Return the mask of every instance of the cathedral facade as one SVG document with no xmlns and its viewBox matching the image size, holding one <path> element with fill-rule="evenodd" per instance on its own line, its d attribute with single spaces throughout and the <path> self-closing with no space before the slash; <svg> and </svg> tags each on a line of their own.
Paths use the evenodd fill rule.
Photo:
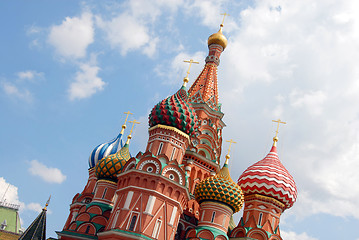
<svg viewBox="0 0 359 240">
<path fill-rule="evenodd" d="M 217 71 L 220 61 L 220 56 L 227 45 L 227 38 L 222 34 L 222 24 L 220 30 L 208 38 L 209 53 L 205 60 L 204 68 L 192 85 L 187 89 L 188 76 L 184 78 L 184 82 L 177 92 L 155 105 L 149 115 L 149 134 L 146 149 L 132 156 L 129 149 L 133 127 L 137 122 L 133 120 L 130 133 L 125 140 L 124 135 L 129 112 L 118 136 L 111 141 L 98 145 L 91 153 L 89 159 L 89 178 L 82 192 L 75 195 L 70 206 L 70 212 L 62 231 L 57 232 L 59 239 L 67 240 L 74 239 L 96 239 L 103 240 L 126 239 L 155 239 L 170 240 L 174 239 L 213 240 L 243 239 L 274 240 L 282 240 L 279 227 L 280 217 L 283 211 L 291 207 L 296 200 L 297 194 L 296 186 L 292 177 L 279 160 L 276 148 L 277 136 L 273 139 L 273 145 L 265 158 L 249 167 L 239 176 L 238 183 L 232 180 L 228 168 L 229 154 L 226 155 L 224 166 L 219 165 L 222 148 L 222 131 L 225 126 L 218 97 L 217 78 Z M 234 223 L 232 215 L 240 210 L 244 204 L 243 215 L 239 223 Z"/>
</svg>

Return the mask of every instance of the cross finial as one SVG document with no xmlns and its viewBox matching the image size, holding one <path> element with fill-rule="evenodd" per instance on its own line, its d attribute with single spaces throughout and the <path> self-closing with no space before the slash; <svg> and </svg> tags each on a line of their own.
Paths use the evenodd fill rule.
<svg viewBox="0 0 359 240">
<path fill-rule="evenodd" d="M 188 75 L 189 77 L 190 70 L 192 63 L 199 64 L 199 62 L 196 62 L 192 59 L 188 60 L 184 60 L 184 62 L 189 63 L 189 66 L 186 76 L 183 81 L 184 81 L 183 86 L 186 87 L 186 83 L 187 84 L 189 80 Z"/>
<path fill-rule="evenodd" d="M 230 155 L 229 155 L 232 143 L 238 143 L 236 142 L 231 139 L 232 140 L 227 140 L 225 141 L 230 143 L 228 150 L 228 154 L 226 156 L 226 160 L 225 164 L 228 164 L 228 161 L 230 157 Z"/>
<path fill-rule="evenodd" d="M 275 137 L 273 139 L 274 143 L 272 144 L 275 146 L 277 141 L 278 141 L 279 126 L 280 123 L 285 124 L 286 124 L 286 122 L 282 122 L 279 118 L 278 120 L 272 120 L 272 122 L 276 122 L 277 124 L 277 128 L 275 132 L 276 132 Z"/>
<path fill-rule="evenodd" d="M 224 21 L 226 16 L 230 16 L 230 15 L 226 13 L 223 13 L 219 15 L 223 15 L 223 19 L 222 22 L 220 26 L 223 27 Z"/>
<path fill-rule="evenodd" d="M 124 124 L 123 123 L 121 133 L 123 136 L 124 131 L 126 127 L 126 123 L 129 115 L 130 115 L 134 114 L 129 111 L 123 113 L 127 115 L 126 116 Z"/>
<path fill-rule="evenodd" d="M 47 200 L 46 204 L 44 208 L 44 210 L 47 210 L 47 208 L 50 202 L 51 196 L 52 195 L 50 195 L 48 200 Z"/>
<path fill-rule="evenodd" d="M 129 144 L 129 142 L 132 137 L 132 135 L 131 135 L 133 131 L 134 125 L 136 124 L 140 124 L 140 122 L 138 122 L 135 120 L 131 121 L 128 122 L 132 123 L 132 127 L 131 128 L 130 133 L 127 138 L 126 144 Z"/>
</svg>

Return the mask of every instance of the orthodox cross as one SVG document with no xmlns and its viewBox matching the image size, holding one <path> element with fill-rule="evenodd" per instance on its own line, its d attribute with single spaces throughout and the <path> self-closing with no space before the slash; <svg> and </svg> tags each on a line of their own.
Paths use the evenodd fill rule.
<svg viewBox="0 0 359 240">
<path fill-rule="evenodd" d="M 131 121 L 128 122 L 133 123 L 130 131 L 130 136 L 131 134 L 133 131 L 133 129 L 135 124 L 139 124 L 141 122 L 138 122 L 135 120 Z"/>
<path fill-rule="evenodd" d="M 190 70 L 192 63 L 199 64 L 199 62 L 195 62 L 192 58 L 191 60 L 184 60 L 184 62 L 189 63 L 189 66 L 186 77 L 184 78 L 188 78 L 190 71 Z"/>
<path fill-rule="evenodd" d="M 278 132 L 279 128 L 279 124 L 282 123 L 282 124 L 286 124 L 286 122 L 282 122 L 279 118 L 278 120 L 272 120 L 272 122 L 277 122 L 278 124 L 277 125 L 276 134 L 274 138 L 277 139 Z"/>
<path fill-rule="evenodd" d="M 225 141 L 230 143 L 228 151 L 228 155 L 229 155 L 232 143 L 238 143 L 236 142 L 231 139 L 232 140 L 227 140 Z"/>
<path fill-rule="evenodd" d="M 126 124 L 128 117 L 128 116 L 134 114 L 129 111 L 128 112 L 124 112 L 125 115 L 126 113 L 126 117 L 124 125 Z"/>
<path fill-rule="evenodd" d="M 223 19 L 221 25 L 223 28 L 224 21 L 226 16 L 230 16 L 230 15 L 226 13 L 223 13 L 219 15 L 223 15 Z"/>
</svg>

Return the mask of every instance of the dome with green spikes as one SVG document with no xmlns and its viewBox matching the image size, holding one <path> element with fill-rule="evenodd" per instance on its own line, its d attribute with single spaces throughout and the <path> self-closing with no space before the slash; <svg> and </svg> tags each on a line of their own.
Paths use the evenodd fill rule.
<svg viewBox="0 0 359 240">
<path fill-rule="evenodd" d="M 98 179 L 105 179 L 113 181 L 117 181 L 117 174 L 121 172 L 123 168 L 123 167 L 127 161 L 131 157 L 129 151 L 128 144 L 124 144 L 126 145 L 120 149 L 121 150 L 114 154 L 112 154 L 100 160 L 97 164 L 95 170 L 96 175 Z"/>
<path fill-rule="evenodd" d="M 231 178 L 229 172 L 227 163 L 225 163 L 221 170 L 215 176 L 209 177 L 203 180 L 196 186 L 195 191 L 195 195 L 196 201 L 200 203 L 206 201 L 213 201 L 222 203 L 228 206 L 232 209 L 234 213 L 239 211 L 243 207 L 244 197 L 241 189 Z"/>
</svg>

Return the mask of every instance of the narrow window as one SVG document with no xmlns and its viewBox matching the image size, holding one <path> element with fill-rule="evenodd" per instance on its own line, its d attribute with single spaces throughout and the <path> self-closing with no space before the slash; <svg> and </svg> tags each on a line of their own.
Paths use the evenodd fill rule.
<svg viewBox="0 0 359 240">
<path fill-rule="evenodd" d="M 163 148 L 163 143 L 161 142 L 158 149 L 157 155 L 161 154 L 162 146 Z"/>
<path fill-rule="evenodd" d="M 262 215 L 264 214 L 261 213 L 259 214 L 258 225 L 261 225 Z"/>
<path fill-rule="evenodd" d="M 90 229 L 90 226 L 88 225 L 85 231 L 86 234 L 88 234 Z"/>
<path fill-rule="evenodd" d="M 119 211 L 117 211 L 115 216 L 112 221 L 113 221 L 111 229 L 112 227 L 112 229 L 115 228 L 115 224 L 116 224 L 119 213 Z"/>
<path fill-rule="evenodd" d="M 149 150 L 151 153 L 152 144 L 152 142 L 149 146 L 148 152 Z"/>
<path fill-rule="evenodd" d="M 160 231 L 161 223 L 162 221 L 158 219 L 156 222 L 156 224 L 153 231 L 152 237 L 156 239 L 157 239 Z"/>
<path fill-rule="evenodd" d="M 211 221 L 213 224 L 214 220 L 216 213 L 217 212 L 213 211 Z"/>
<path fill-rule="evenodd" d="M 249 216 L 250 215 L 248 211 L 246 217 L 246 223 L 248 221 L 249 217 Z"/>
<path fill-rule="evenodd" d="M 130 231 L 133 231 L 135 227 L 137 218 L 137 215 L 134 215 L 131 220 L 129 228 Z"/>
<path fill-rule="evenodd" d="M 103 199 L 104 199 L 107 191 L 107 189 L 106 187 L 103 193 L 102 198 Z"/>
<path fill-rule="evenodd" d="M 225 226 L 226 218 L 228 216 L 225 215 L 223 219 L 222 226 L 224 227 Z"/>
<path fill-rule="evenodd" d="M 171 156 L 170 161 L 173 160 L 173 159 L 176 149 L 174 146 L 173 149 Z"/>
</svg>

